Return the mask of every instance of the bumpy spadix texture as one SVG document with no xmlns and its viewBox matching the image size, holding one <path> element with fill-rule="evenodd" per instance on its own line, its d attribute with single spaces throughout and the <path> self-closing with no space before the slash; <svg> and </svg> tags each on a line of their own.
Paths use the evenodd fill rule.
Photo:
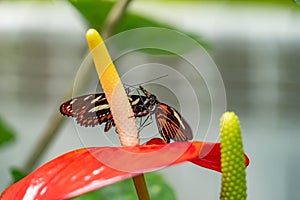
<svg viewBox="0 0 300 200">
<path fill-rule="evenodd" d="M 110 107 L 120 140 L 122 145 L 127 146 L 134 146 L 139 144 L 138 129 L 135 121 L 134 114 L 130 105 L 122 83 L 120 79 L 116 69 L 112 61 L 104 43 L 101 37 L 97 31 L 93 29 L 89 29 L 86 35 L 90 50 L 91 50 L 98 75 L 103 89 Z"/>
<path fill-rule="evenodd" d="M 242 139 L 240 126 L 238 118 L 233 112 L 227 112 L 222 115 L 220 127 L 221 127 L 221 159 L 222 179 L 221 200 L 227 200 L 231 199 L 236 200 L 242 200 L 246 199 L 247 195 L 246 190 L 246 184 L 245 159 L 244 155 Z"/>
</svg>

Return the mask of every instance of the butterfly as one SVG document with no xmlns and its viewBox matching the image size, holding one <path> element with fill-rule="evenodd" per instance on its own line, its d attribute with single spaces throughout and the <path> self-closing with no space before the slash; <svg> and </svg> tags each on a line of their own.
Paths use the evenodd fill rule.
<svg viewBox="0 0 300 200">
<path fill-rule="evenodd" d="M 134 113 L 134 117 L 142 117 L 152 115 L 156 116 L 155 117 L 159 132 L 162 137 L 167 144 L 170 140 L 179 141 L 187 141 L 193 138 L 192 130 L 188 124 L 174 108 L 166 104 L 159 102 L 154 94 L 152 94 L 145 89 L 141 86 L 138 87 L 144 95 L 128 95 L 129 104 L 130 103 Z M 66 116 L 75 118 L 78 124 L 82 126 L 88 127 L 92 127 L 105 123 L 105 127 L 104 130 L 105 132 L 109 131 L 111 127 L 115 125 L 107 100 L 104 93 L 97 93 L 95 94 L 89 94 L 74 98 L 61 104 L 60 109 L 61 113 Z"/>
</svg>

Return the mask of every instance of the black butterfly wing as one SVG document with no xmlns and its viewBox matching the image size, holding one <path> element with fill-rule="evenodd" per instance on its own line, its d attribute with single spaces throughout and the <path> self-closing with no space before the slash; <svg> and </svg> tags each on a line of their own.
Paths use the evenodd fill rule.
<svg viewBox="0 0 300 200">
<path fill-rule="evenodd" d="M 169 143 L 171 139 L 175 141 L 187 141 L 192 139 L 193 137 L 192 131 L 190 127 L 187 123 L 175 109 L 165 104 L 161 103 L 157 103 L 157 108 L 155 114 L 155 116 L 158 127 L 160 134 L 167 143 Z"/>
<path fill-rule="evenodd" d="M 86 127 L 99 125 L 105 122 L 105 132 L 107 132 L 114 124 L 113 118 L 106 98 L 104 93 L 93 94 L 85 95 L 78 97 L 72 99 L 63 103 L 60 107 L 60 112 L 64 115 L 71 117 L 76 118 L 77 123 L 81 125 Z M 190 127 L 187 123 L 175 109 L 165 104 L 161 103 L 156 103 L 157 108 L 155 114 L 155 116 L 159 131 L 164 140 L 169 143 L 171 139 L 175 141 L 184 141 L 191 140 L 193 137 L 192 132 Z M 129 101 L 133 109 L 135 117 L 142 117 L 149 114 L 149 102 L 145 96 L 133 95 L 129 95 Z"/>
<path fill-rule="evenodd" d="M 113 120 L 107 100 L 104 93 L 96 93 L 98 94 L 93 94 L 85 95 L 78 97 L 72 99 L 63 103 L 60 107 L 60 111 L 62 114 L 67 116 L 76 118 L 77 123 L 81 125 L 86 127 L 93 126 L 107 122 L 107 132 L 111 126 L 112 124 L 113 126 Z"/>
<path fill-rule="evenodd" d="M 64 115 L 76 118 L 77 123 L 81 125 L 86 127 L 98 125 L 105 123 L 105 132 L 107 132 L 114 124 L 113 118 L 106 98 L 104 93 L 93 94 L 85 95 L 78 97 L 72 99 L 63 103 L 60 107 L 60 112 Z M 148 113 L 147 105 L 144 105 L 144 101 L 145 103 L 147 98 L 139 95 L 129 95 L 129 101 L 133 109 L 135 117 L 141 117 L 147 115 Z"/>
</svg>

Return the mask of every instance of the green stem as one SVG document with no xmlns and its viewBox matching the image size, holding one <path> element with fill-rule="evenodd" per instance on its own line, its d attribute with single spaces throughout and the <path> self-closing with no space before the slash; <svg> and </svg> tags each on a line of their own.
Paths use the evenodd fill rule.
<svg viewBox="0 0 300 200">
<path fill-rule="evenodd" d="M 44 130 L 41 135 L 42 135 L 37 145 L 34 149 L 33 151 L 26 162 L 23 168 L 24 172 L 27 173 L 31 172 L 45 152 L 50 145 L 54 138 L 58 135 L 59 131 L 65 120 L 65 117 L 64 117 L 60 114 L 58 109 L 60 105 L 57 105 L 54 110 L 50 119 L 48 125 Z M 86 66 L 82 71 L 79 77 L 78 78 L 78 82 L 80 83 L 77 89 L 80 91 L 90 82 L 90 74 L 92 67 L 90 66 Z M 62 98 L 62 101 L 66 101 L 64 100 L 69 99 L 72 97 L 73 89 L 73 85 L 69 89 L 65 96 L 65 97 Z"/>
<path fill-rule="evenodd" d="M 145 180 L 144 175 L 145 174 L 140 174 L 140 175 L 133 177 L 133 179 L 136 191 L 139 199 L 142 200 L 150 200 L 149 194 Z"/>
<path fill-rule="evenodd" d="M 42 134 L 42 137 L 35 148 L 31 155 L 30 155 L 23 168 L 24 172 L 27 173 L 31 172 L 48 147 L 57 134 L 59 129 L 63 123 L 64 119 L 60 114 L 54 113 L 53 114 L 51 118 L 48 126 Z"/>
<path fill-rule="evenodd" d="M 104 39 L 107 38 L 113 34 L 121 21 L 125 13 L 126 9 L 131 1 L 132 0 L 121 0 L 117 2 L 108 15 L 107 19 L 104 24 L 103 26 L 101 35 Z"/>
</svg>

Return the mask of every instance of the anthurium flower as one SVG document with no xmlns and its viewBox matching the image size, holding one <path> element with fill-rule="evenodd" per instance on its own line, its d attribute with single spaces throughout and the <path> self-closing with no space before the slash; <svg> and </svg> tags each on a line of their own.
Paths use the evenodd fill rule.
<svg viewBox="0 0 300 200">
<path fill-rule="evenodd" d="M 84 148 L 69 152 L 45 164 L 33 172 L 23 179 L 6 189 L 1 196 L 0 200 L 23 199 L 29 200 L 32 199 L 68 199 L 111 184 L 142 173 L 153 171 L 184 162 L 189 161 L 203 167 L 217 171 L 221 171 L 220 152 L 220 143 L 192 142 L 175 142 L 170 144 L 166 144 L 160 139 L 156 138 L 151 140 L 144 145 L 139 145 L 131 147 L 96 147 Z M 248 165 L 249 161 L 245 155 L 245 164 Z"/>
<path fill-rule="evenodd" d="M 94 48 L 103 41 L 95 30 L 92 30 L 87 33 L 90 48 L 93 54 L 96 67 L 98 74 L 109 103 L 112 114 L 114 118 L 122 146 L 120 147 L 92 147 L 79 149 L 65 154 L 45 164 L 18 182 L 14 184 L 5 190 L 0 197 L 0 200 L 23 199 L 29 200 L 34 199 L 42 200 L 47 199 L 55 200 L 72 198 L 88 192 L 114 183 L 130 177 L 137 177 L 144 173 L 153 171 L 188 161 L 192 162 L 197 165 L 217 171 L 221 172 L 221 156 L 220 143 L 196 142 L 177 142 L 166 144 L 162 139 L 154 138 L 143 145 L 139 145 L 138 131 L 134 119 L 127 116 L 132 116 L 126 109 L 123 113 L 123 108 L 128 108 L 132 111 L 123 87 L 105 47 L 100 45 L 100 48 Z M 249 160 L 245 154 L 245 165 L 249 165 Z M 106 68 L 101 68 L 101 66 L 109 66 Z M 98 55 L 103 55 L 101 59 Z M 125 106 L 123 102 L 127 102 Z"/>
</svg>

